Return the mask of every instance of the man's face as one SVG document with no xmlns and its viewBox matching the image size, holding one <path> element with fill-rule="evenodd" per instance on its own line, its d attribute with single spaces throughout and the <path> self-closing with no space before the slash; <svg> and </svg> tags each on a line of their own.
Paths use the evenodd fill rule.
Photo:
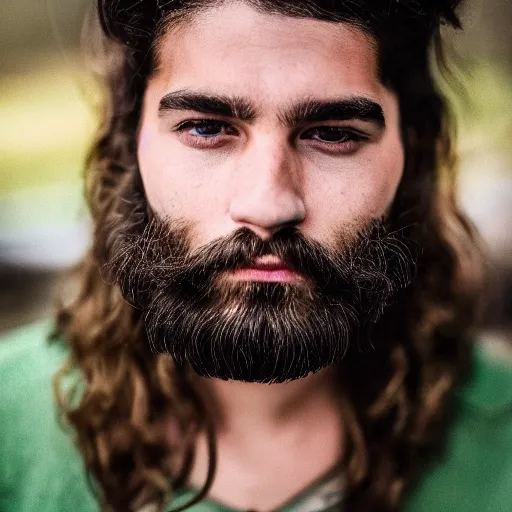
<svg viewBox="0 0 512 512">
<path fill-rule="evenodd" d="M 260 382 L 277 382 L 302 377 L 340 360 L 351 339 L 377 320 L 396 290 L 409 282 L 412 258 L 407 243 L 385 233 L 380 222 L 387 215 L 402 175 L 404 163 L 397 100 L 379 81 L 376 52 L 371 38 L 347 25 L 259 13 L 242 2 L 204 11 L 165 35 L 158 48 L 159 66 L 146 91 L 138 144 L 140 172 L 153 220 L 142 232 L 130 232 L 116 247 L 111 262 L 125 296 L 143 308 L 149 337 L 157 350 L 171 353 L 178 363 L 188 362 L 200 375 Z"/>
<path fill-rule="evenodd" d="M 153 210 L 162 217 L 181 217 L 194 225 L 192 241 L 196 248 L 245 226 L 264 239 L 285 225 L 295 225 L 305 235 L 325 245 L 332 245 L 334 231 L 342 227 L 354 230 L 373 219 L 381 219 L 391 205 L 403 172 L 404 158 L 400 132 L 397 99 L 379 81 L 375 44 L 366 34 L 348 25 L 259 13 L 244 3 L 232 3 L 203 12 L 165 36 L 159 48 L 159 69 L 147 88 L 138 149 L 140 169 L 147 197 Z M 211 114 L 210 101 L 199 101 L 198 95 L 239 101 L 245 107 L 236 115 Z M 342 103 L 338 108 L 306 109 L 308 104 Z"/>
</svg>

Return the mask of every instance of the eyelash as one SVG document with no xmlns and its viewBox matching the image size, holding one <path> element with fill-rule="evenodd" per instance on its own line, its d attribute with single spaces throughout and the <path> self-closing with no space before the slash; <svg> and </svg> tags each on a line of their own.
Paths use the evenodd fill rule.
<svg viewBox="0 0 512 512">
<path fill-rule="evenodd" d="M 218 140 L 225 135 L 231 135 L 237 132 L 228 122 L 219 120 L 201 119 L 199 120 L 191 120 L 184 122 L 177 126 L 174 130 L 186 137 L 187 143 L 193 147 L 202 148 L 213 148 L 220 145 Z M 340 153 L 351 153 L 356 150 L 361 142 L 368 140 L 368 136 L 352 128 L 331 126 L 317 126 L 306 130 L 301 134 L 299 138 L 303 139 L 305 134 L 325 129 L 336 131 L 342 136 L 344 140 L 337 142 L 330 142 L 314 139 L 314 145 L 328 151 Z M 222 130 L 221 134 L 211 135 L 192 135 L 184 132 L 196 128 L 206 128 L 214 126 Z M 231 130 L 233 133 L 226 133 L 226 129 Z"/>
</svg>

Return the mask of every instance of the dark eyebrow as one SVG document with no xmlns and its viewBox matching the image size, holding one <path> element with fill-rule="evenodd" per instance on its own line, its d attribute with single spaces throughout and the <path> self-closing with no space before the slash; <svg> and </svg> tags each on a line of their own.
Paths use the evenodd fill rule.
<svg viewBox="0 0 512 512">
<path fill-rule="evenodd" d="M 315 122 L 357 120 L 376 123 L 381 128 L 385 128 L 385 119 L 382 107 L 374 101 L 364 97 L 351 97 L 353 98 L 344 99 L 337 101 L 327 101 L 307 100 L 294 105 L 287 111 L 279 115 L 281 122 L 288 126 L 295 126 Z"/>
<path fill-rule="evenodd" d="M 385 119 L 382 107 L 374 101 L 365 97 L 353 97 L 345 99 L 328 101 L 308 99 L 292 105 L 288 110 L 278 113 L 278 118 L 282 124 L 291 127 L 312 122 L 358 120 L 376 123 L 380 128 L 385 128 Z M 206 114 L 223 116 L 247 122 L 256 120 L 257 112 L 254 106 L 246 99 L 236 96 L 232 97 L 221 95 L 206 94 L 184 90 L 179 90 L 166 94 L 161 100 L 159 106 L 159 116 L 170 110 L 188 110 Z"/>
<path fill-rule="evenodd" d="M 188 110 L 202 113 L 234 118 L 248 122 L 254 121 L 256 117 L 256 111 L 249 102 L 239 97 L 231 97 L 220 95 L 211 95 L 189 92 L 185 90 L 179 90 L 165 95 L 160 102 L 159 107 L 159 113 L 160 115 L 169 110 Z"/>
</svg>

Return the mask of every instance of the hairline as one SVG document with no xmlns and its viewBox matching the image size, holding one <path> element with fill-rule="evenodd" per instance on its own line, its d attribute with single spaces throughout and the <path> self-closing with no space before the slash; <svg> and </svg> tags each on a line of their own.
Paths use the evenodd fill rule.
<svg viewBox="0 0 512 512">
<path fill-rule="evenodd" d="M 156 27 L 154 36 L 150 46 L 150 50 L 153 60 L 153 68 L 148 78 L 149 80 L 158 72 L 161 65 L 160 60 L 160 56 L 162 49 L 162 44 L 165 39 L 173 33 L 179 37 L 179 30 L 183 28 L 189 23 L 191 23 L 193 18 L 199 15 L 223 6 L 227 4 L 234 4 L 239 3 L 248 5 L 259 12 L 264 14 L 292 18 L 308 19 L 337 25 L 342 24 L 350 30 L 355 30 L 362 34 L 367 40 L 377 57 L 377 73 L 379 77 L 382 73 L 380 67 L 380 53 L 381 49 L 377 35 L 372 32 L 369 27 L 355 19 L 351 20 L 346 19 L 332 20 L 323 19 L 311 13 L 302 12 L 291 7 L 289 11 L 283 7 L 272 9 L 265 6 L 260 0 L 214 0 L 208 5 L 203 4 L 201 0 L 190 7 L 175 10 L 163 16 Z"/>
</svg>

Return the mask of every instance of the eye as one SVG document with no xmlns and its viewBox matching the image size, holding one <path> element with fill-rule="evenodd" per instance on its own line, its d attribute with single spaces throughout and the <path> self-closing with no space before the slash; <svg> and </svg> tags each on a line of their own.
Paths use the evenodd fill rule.
<svg viewBox="0 0 512 512">
<path fill-rule="evenodd" d="M 314 141 L 314 144 L 329 151 L 344 153 L 350 153 L 356 150 L 360 146 L 363 141 L 368 140 L 368 136 L 351 128 L 336 126 L 321 126 L 308 129 L 300 135 L 300 139 L 308 139 Z"/>
<path fill-rule="evenodd" d="M 366 139 L 364 135 L 343 127 L 335 127 L 325 126 L 323 127 L 314 127 L 302 133 L 300 139 L 311 138 L 322 142 L 331 143 L 340 143 L 357 140 L 357 141 Z"/>
<path fill-rule="evenodd" d="M 174 129 L 183 143 L 191 147 L 199 149 L 211 149 L 223 146 L 229 140 L 229 136 L 238 134 L 235 128 L 227 122 L 213 119 L 200 119 L 198 120 L 189 120 L 182 123 Z"/>
<path fill-rule="evenodd" d="M 223 121 L 203 119 L 204 120 L 194 120 L 183 123 L 175 129 L 176 131 L 183 132 L 187 131 L 187 134 L 197 137 L 204 137 L 206 138 L 217 137 L 221 135 L 236 133 L 229 123 Z"/>
</svg>

